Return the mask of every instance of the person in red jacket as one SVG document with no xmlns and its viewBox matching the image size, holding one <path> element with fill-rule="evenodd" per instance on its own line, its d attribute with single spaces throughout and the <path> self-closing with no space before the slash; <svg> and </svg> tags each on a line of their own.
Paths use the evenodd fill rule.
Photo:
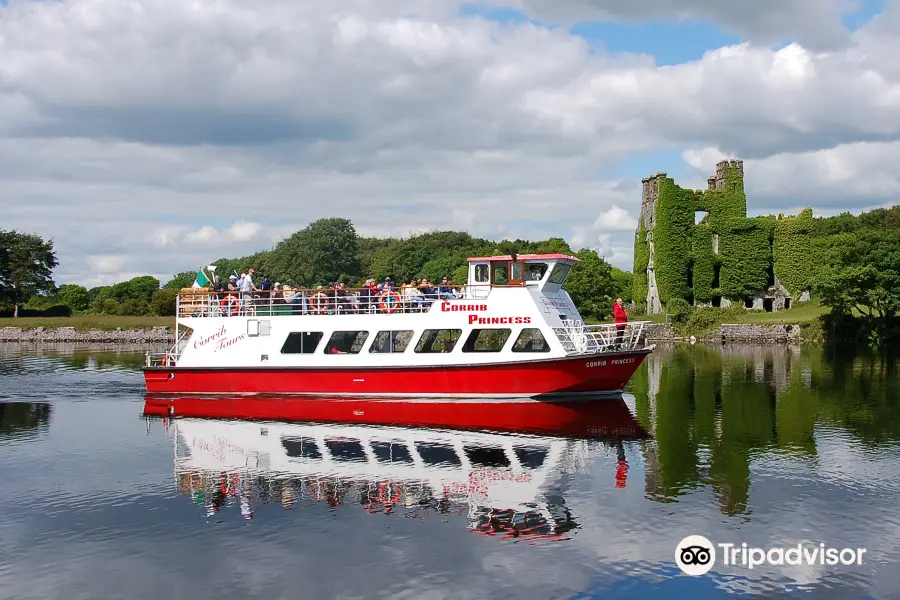
<svg viewBox="0 0 900 600">
<path fill-rule="evenodd" d="M 613 306 L 613 310 L 616 327 L 616 344 L 619 349 L 621 349 L 626 325 L 628 320 L 627 314 L 622 306 L 623 299 L 617 298 Z"/>
</svg>

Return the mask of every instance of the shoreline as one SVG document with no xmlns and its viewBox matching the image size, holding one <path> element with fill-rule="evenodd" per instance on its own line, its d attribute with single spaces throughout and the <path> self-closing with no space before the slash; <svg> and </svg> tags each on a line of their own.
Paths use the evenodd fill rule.
<svg viewBox="0 0 900 600">
<path fill-rule="evenodd" d="M 95 343 L 118 344 L 156 344 L 174 341 L 174 333 L 170 327 L 158 326 L 147 329 L 130 329 L 118 328 L 114 330 L 93 329 L 81 331 L 77 331 L 75 327 L 59 327 L 55 328 L 41 327 L 0 327 L 0 343 L 13 343 L 17 342 L 26 343 Z"/>
<path fill-rule="evenodd" d="M 157 326 L 150 328 L 118 328 L 114 330 L 95 329 L 79 331 L 74 327 L 0 327 L 0 343 L 88 343 L 117 344 L 156 344 L 173 342 L 174 333 L 171 327 Z M 799 325 L 769 325 L 721 324 L 711 333 L 696 336 L 697 342 L 769 344 L 794 344 L 806 342 L 819 342 L 822 340 L 807 340 L 801 337 L 801 329 Z M 689 342 L 691 336 L 683 336 L 668 324 L 650 324 L 646 330 L 647 341 L 651 343 L 664 342 Z"/>
</svg>

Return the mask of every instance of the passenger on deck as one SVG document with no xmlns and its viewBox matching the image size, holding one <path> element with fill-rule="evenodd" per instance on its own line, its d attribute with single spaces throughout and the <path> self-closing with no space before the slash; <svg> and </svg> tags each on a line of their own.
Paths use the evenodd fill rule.
<svg viewBox="0 0 900 600">
<path fill-rule="evenodd" d="M 616 346 L 620 349 L 622 349 L 625 328 L 628 320 L 627 314 L 622 306 L 623 299 L 617 298 L 613 306 L 613 309 L 616 326 Z"/>
<path fill-rule="evenodd" d="M 240 290 L 241 292 L 241 308 L 243 313 L 253 312 L 253 293 L 258 291 L 258 289 L 252 281 L 252 277 L 256 270 L 250 268 L 246 275 L 242 277 Z"/>
<path fill-rule="evenodd" d="M 285 303 L 291 306 L 291 314 L 308 314 L 308 305 L 307 300 L 300 289 L 294 289 L 286 283 L 282 287 L 282 296 Z"/>
<path fill-rule="evenodd" d="M 386 277 L 383 283 L 377 287 L 377 291 L 379 295 L 387 291 L 395 291 L 395 286 L 390 277 Z"/>
<path fill-rule="evenodd" d="M 360 310 L 363 312 L 372 312 L 375 305 L 376 288 L 374 279 L 367 279 L 358 293 L 358 299 Z"/>
<path fill-rule="evenodd" d="M 422 293 L 427 304 L 429 304 L 439 298 L 438 289 L 430 283 L 425 277 L 419 283 L 419 288 Z"/>
<path fill-rule="evenodd" d="M 419 289 L 416 280 L 412 279 L 408 285 L 404 284 L 401 294 L 405 305 L 409 310 L 416 312 L 421 311 L 425 303 L 425 299 L 422 293 Z"/>
<path fill-rule="evenodd" d="M 448 277 L 444 276 L 439 287 L 437 288 L 437 292 L 440 299 L 447 299 L 454 298 L 453 291 L 450 285 Z"/>
<path fill-rule="evenodd" d="M 217 298 L 221 301 L 225 296 L 226 287 L 221 280 L 221 276 L 215 274 L 212 289 L 212 291 L 217 292 Z"/>
</svg>

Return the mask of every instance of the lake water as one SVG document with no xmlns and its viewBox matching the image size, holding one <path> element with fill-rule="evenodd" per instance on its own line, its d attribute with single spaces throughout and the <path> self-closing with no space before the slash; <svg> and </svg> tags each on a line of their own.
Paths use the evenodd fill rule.
<svg viewBox="0 0 900 600">
<path fill-rule="evenodd" d="M 398 428 L 143 418 L 142 348 L 113 350 L 0 344 L 0 599 L 287 598 L 725 598 L 730 596 L 900 599 L 900 386 L 896 362 L 867 358 L 830 358 L 821 347 L 659 347 L 634 377 L 623 403 L 647 438 L 625 431 L 616 439 L 571 440 L 477 432 L 420 431 Z M 712 571 L 692 578 L 675 566 L 675 546 L 691 534 L 747 547 L 866 548 L 861 564 L 724 565 L 719 553 Z M 476 448 L 468 457 L 482 467 L 462 475 L 450 468 L 411 467 L 400 446 L 377 446 L 376 439 Z M 391 457 L 392 463 L 362 462 L 351 446 L 362 438 Z M 513 453 L 523 468 L 511 477 L 506 466 Z"/>
</svg>

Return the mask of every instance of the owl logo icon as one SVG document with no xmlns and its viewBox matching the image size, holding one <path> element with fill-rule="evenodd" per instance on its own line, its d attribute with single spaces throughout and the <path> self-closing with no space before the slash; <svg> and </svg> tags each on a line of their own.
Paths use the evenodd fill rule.
<svg viewBox="0 0 900 600">
<path fill-rule="evenodd" d="M 715 563 L 715 546 L 711 541 L 701 535 L 689 535 L 680 541 L 675 550 L 675 562 L 682 572 L 691 576 L 697 576 L 705 574 L 711 570 Z"/>
</svg>

